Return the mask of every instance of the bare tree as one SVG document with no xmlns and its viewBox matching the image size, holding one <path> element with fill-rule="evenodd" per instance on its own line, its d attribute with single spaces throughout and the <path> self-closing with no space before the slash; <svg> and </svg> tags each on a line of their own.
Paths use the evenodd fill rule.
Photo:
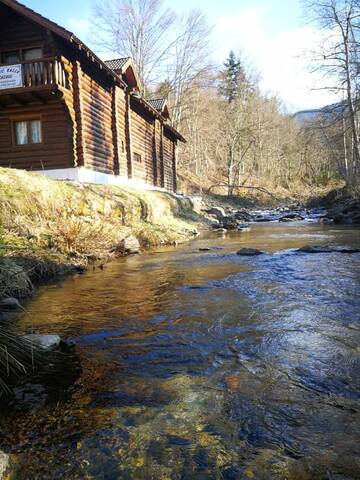
<svg viewBox="0 0 360 480">
<path fill-rule="evenodd" d="M 168 61 L 171 54 L 171 50 L 174 45 L 174 38 L 172 38 L 172 29 L 177 19 L 176 15 L 169 9 L 164 9 L 162 0 L 98 0 L 94 2 L 93 29 L 97 39 L 98 47 L 106 51 L 113 52 L 122 57 L 132 56 L 136 64 L 140 78 L 144 87 L 149 86 L 156 81 L 161 65 Z"/>
<path fill-rule="evenodd" d="M 305 3 L 314 16 L 316 20 L 324 29 L 325 37 L 315 57 L 321 71 L 330 78 L 331 83 L 329 87 L 324 87 L 343 94 L 346 105 L 346 111 L 350 127 L 353 162 L 351 171 L 347 168 L 346 180 L 353 180 L 360 171 L 360 151 L 357 115 L 359 91 L 358 86 L 359 77 L 360 29 L 360 0 L 317 0 Z M 347 145 L 345 139 L 344 150 L 345 160 L 347 163 Z M 344 133 L 347 128 L 343 128 Z"/>
<path fill-rule="evenodd" d="M 188 105 L 189 91 L 197 85 L 202 84 L 208 79 L 208 73 L 211 69 L 209 38 L 211 30 L 208 25 L 204 14 L 198 10 L 191 10 L 187 16 L 179 19 L 171 60 L 168 65 L 168 74 L 167 78 L 170 89 L 169 96 L 171 101 L 172 113 L 172 119 L 174 126 L 178 127 L 184 115 L 184 111 Z"/>
</svg>

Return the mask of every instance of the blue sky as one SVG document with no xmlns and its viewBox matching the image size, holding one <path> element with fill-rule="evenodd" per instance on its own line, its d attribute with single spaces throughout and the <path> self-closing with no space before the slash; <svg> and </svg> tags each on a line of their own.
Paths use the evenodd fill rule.
<svg viewBox="0 0 360 480">
<path fill-rule="evenodd" d="M 261 87 L 264 91 L 278 94 L 290 111 L 318 107 L 337 100 L 327 92 L 315 90 L 321 81 L 319 74 L 310 72 L 308 56 L 306 52 L 315 48 L 321 34 L 314 25 L 310 25 L 304 18 L 301 0 L 164 0 L 167 5 L 178 13 L 185 12 L 193 7 L 203 11 L 207 16 L 209 23 L 213 28 L 212 41 L 214 53 L 214 60 L 220 64 L 231 49 L 242 54 L 251 68 L 260 76 Z M 89 32 L 92 0 L 62 0 L 61 5 L 53 0 L 22 0 L 26 5 L 71 30 L 92 48 Z"/>
</svg>

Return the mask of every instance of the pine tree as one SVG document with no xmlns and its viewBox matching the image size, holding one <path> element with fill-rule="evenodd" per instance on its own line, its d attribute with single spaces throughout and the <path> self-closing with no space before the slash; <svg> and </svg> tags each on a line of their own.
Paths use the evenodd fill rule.
<svg viewBox="0 0 360 480">
<path fill-rule="evenodd" d="M 223 79 L 222 84 L 220 89 L 222 94 L 230 104 L 238 97 L 241 83 L 245 78 L 244 72 L 241 60 L 237 58 L 234 52 L 230 51 L 228 59 L 225 61 L 224 66 L 225 68 L 222 73 L 223 75 Z"/>
</svg>

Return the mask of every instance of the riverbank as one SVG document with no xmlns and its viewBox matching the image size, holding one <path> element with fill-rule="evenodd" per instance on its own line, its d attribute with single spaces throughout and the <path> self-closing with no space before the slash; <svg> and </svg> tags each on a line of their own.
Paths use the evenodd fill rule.
<svg viewBox="0 0 360 480">
<path fill-rule="evenodd" d="M 28 296 L 34 291 L 34 285 L 71 273 L 81 272 L 89 266 L 102 266 L 104 262 L 117 256 L 133 253 L 154 246 L 178 243 L 194 237 L 203 219 L 194 212 L 192 203 L 188 198 L 164 192 L 110 186 L 92 185 L 52 180 L 39 174 L 10 169 L 0 169 L 0 298 L 12 296 L 23 298 Z"/>
<path fill-rule="evenodd" d="M 313 198 L 313 199 L 307 203 L 310 208 L 319 207 L 326 209 L 327 213 L 323 220 L 326 222 L 333 222 L 336 224 L 341 224 L 350 225 L 348 224 L 360 225 L 360 191 L 358 187 L 348 188 L 344 187 L 331 190 L 325 195 Z"/>
</svg>

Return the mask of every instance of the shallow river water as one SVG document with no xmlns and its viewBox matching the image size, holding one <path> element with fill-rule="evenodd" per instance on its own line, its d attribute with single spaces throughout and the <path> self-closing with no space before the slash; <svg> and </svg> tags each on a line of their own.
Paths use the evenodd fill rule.
<svg viewBox="0 0 360 480">
<path fill-rule="evenodd" d="M 19 332 L 57 333 L 76 344 L 67 351 L 50 356 L 45 370 L 16 389 L 16 400 L 0 413 L 0 449 L 17 455 L 17 479 L 225 480 L 250 479 L 360 479 L 360 254 L 315 254 L 295 253 L 292 249 L 311 243 L 360 246 L 360 230 L 302 222 L 295 224 L 255 224 L 250 231 L 226 235 L 210 234 L 176 248 L 166 248 L 112 262 L 103 270 L 96 270 L 40 290 L 18 322 Z M 235 252 L 244 246 L 265 249 L 269 254 L 257 257 L 239 257 Z"/>
</svg>

